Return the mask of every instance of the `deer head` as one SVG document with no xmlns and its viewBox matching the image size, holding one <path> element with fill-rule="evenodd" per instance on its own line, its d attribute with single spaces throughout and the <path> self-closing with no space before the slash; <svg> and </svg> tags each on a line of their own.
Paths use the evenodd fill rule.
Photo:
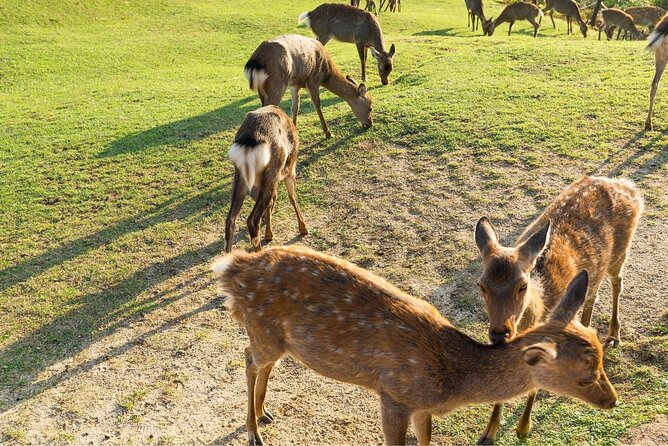
<svg viewBox="0 0 668 446">
<path fill-rule="evenodd" d="M 390 48 L 389 52 L 379 51 L 376 50 L 372 47 L 370 48 L 372 56 L 375 58 L 378 64 L 378 71 L 383 85 L 387 85 L 389 82 L 389 75 L 393 68 L 393 62 L 392 58 L 395 53 L 395 46 L 393 43 Z"/>
<path fill-rule="evenodd" d="M 366 86 L 363 83 L 358 85 L 350 76 L 346 76 L 346 80 L 355 88 L 356 92 L 352 97 L 345 98 L 352 109 L 353 112 L 356 117 L 365 128 L 369 128 L 373 125 L 372 114 L 373 109 L 372 106 L 372 97 L 368 94 Z"/>
</svg>

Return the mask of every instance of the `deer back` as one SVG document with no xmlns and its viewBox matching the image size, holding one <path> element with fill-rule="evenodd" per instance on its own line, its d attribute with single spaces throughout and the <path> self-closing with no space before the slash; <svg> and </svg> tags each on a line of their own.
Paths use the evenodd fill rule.
<svg viewBox="0 0 668 446">
<path fill-rule="evenodd" d="M 636 26 L 644 26 L 651 27 L 657 24 L 666 13 L 666 11 L 662 8 L 654 6 L 640 6 L 636 7 L 630 7 L 623 10 L 632 17 Z"/>
</svg>

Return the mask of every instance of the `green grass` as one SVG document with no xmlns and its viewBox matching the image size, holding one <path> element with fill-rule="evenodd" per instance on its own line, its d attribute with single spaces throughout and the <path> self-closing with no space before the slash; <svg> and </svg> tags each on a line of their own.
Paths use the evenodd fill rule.
<svg viewBox="0 0 668 446">
<path fill-rule="evenodd" d="M 232 170 L 225 153 L 245 113 L 259 106 L 258 98 L 248 90 L 241 68 L 259 41 L 291 31 L 309 35 L 309 30 L 295 27 L 296 17 L 314 4 L 306 1 L 271 2 L 257 9 L 257 2 L 145 1 L 52 2 L 36 0 L 27 2 L 0 2 L 0 343 L 0 387 L 23 394 L 39 393 L 54 382 L 37 382 L 42 371 L 112 333 L 132 318 L 176 301 L 183 295 L 168 292 L 173 277 L 189 269 L 205 275 L 207 262 L 223 249 L 223 221 L 227 211 Z M 442 285 L 460 270 L 473 274 L 478 263 L 469 234 L 475 215 L 485 212 L 517 229 L 574 177 L 574 172 L 630 176 L 642 185 L 648 204 L 646 219 L 651 223 L 667 218 L 668 96 L 659 90 L 654 132 L 642 132 L 654 63 L 640 42 L 598 41 L 592 30 L 589 38 L 566 36 L 563 20 L 554 31 L 547 19 L 537 39 L 530 38 L 530 24 L 517 23 L 510 39 L 503 24 L 491 39 L 465 30 L 466 15 L 460 0 L 407 1 L 401 14 L 381 14 L 386 40 L 398 47 L 390 85 L 382 88 L 372 63 L 368 83 L 374 99 L 375 127 L 364 132 L 344 102 L 323 91 L 324 113 L 335 138 L 325 141 L 310 101 L 303 100 L 300 125 L 299 197 L 313 233 L 303 243 L 339 254 L 380 272 L 406 289 Z M 653 342 L 633 341 L 609 356 L 608 366 L 625 403 L 622 409 L 602 413 L 570 400 L 547 397 L 537 405 L 535 429 L 528 443 L 584 442 L 613 445 L 626 430 L 668 411 L 665 354 L 666 322 L 654 329 Z M 390 167 L 405 161 L 416 176 L 436 165 L 439 195 L 417 192 L 418 201 L 437 200 L 436 228 L 423 228 L 423 250 L 433 251 L 434 275 L 414 278 L 413 262 L 393 263 L 391 256 L 379 254 L 404 233 L 363 217 L 367 190 L 388 174 L 378 164 L 381 154 Z M 438 421 L 435 429 L 459 441 L 474 441 L 490 410 L 481 407 L 463 410 Z M 352 46 L 332 41 L 327 47 L 344 72 L 359 76 L 358 58 Z M 464 283 L 453 307 L 484 319 L 484 310 L 471 281 Z M 274 221 L 294 221 L 282 192 Z M 458 320 L 480 338 L 485 330 L 479 318 Z M 502 428 L 509 431 L 522 410 L 518 402 Z M 497 16 L 503 6 L 489 3 L 486 14 Z M 275 231 L 278 240 L 289 240 L 294 234 Z M 357 235 L 367 232 L 379 237 L 359 241 Z M 16 403 L 3 399 L 0 406 L 4 411 Z M 325 222 L 319 215 L 346 216 Z M 502 442 L 517 441 L 507 431 Z M 394 206 L 390 193 L 384 207 Z"/>
</svg>

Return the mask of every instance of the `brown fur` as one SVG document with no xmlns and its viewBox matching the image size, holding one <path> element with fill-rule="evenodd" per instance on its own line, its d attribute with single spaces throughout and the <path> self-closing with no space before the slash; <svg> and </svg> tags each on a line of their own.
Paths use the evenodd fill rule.
<svg viewBox="0 0 668 446">
<path fill-rule="evenodd" d="M 264 215 L 266 222 L 265 241 L 273 240 L 273 233 L 271 227 L 271 216 L 276 198 L 278 183 L 283 179 L 289 197 L 297 216 L 300 233 L 305 236 L 308 232 L 296 197 L 296 165 L 299 147 L 299 141 L 296 127 L 279 107 L 270 105 L 248 113 L 237 133 L 234 141 L 246 152 L 257 150 L 264 144 L 270 147 L 270 156 L 268 165 L 257 172 L 255 183 L 251 191 L 244 180 L 239 167 L 235 165 L 231 205 L 226 221 L 226 239 L 225 252 L 231 252 L 237 217 L 246 195 L 250 193 L 256 201 L 255 205 L 248 219 L 248 229 L 254 249 L 259 251 L 261 247 L 258 234 L 261 219 Z"/>
<path fill-rule="evenodd" d="M 617 397 L 602 368 L 602 349 L 595 335 L 572 319 L 584 299 L 587 285 L 585 271 L 572 285 L 561 309 L 549 322 L 504 345 L 488 345 L 479 343 L 460 332 L 431 305 L 404 293 L 382 279 L 345 261 L 307 249 L 290 247 L 269 249 L 256 254 L 234 253 L 219 260 L 213 266 L 233 317 L 246 327 L 250 342 L 246 352 L 248 399 L 247 427 L 251 444 L 262 444 L 256 421 L 270 418 L 264 406 L 266 378 L 277 360 L 287 353 L 324 376 L 369 388 L 379 394 L 385 443 L 403 445 L 409 418 L 413 423 L 420 444 L 428 444 L 431 434 L 431 415 L 446 413 L 462 405 L 506 400 L 542 387 L 581 399 L 597 407 L 606 408 L 614 406 Z"/>
<path fill-rule="evenodd" d="M 586 327 L 590 324 L 593 307 L 597 299 L 599 284 L 609 274 L 613 285 L 613 310 L 606 344 L 619 342 L 621 329 L 618 313 L 619 296 L 622 290 L 622 271 L 635 229 L 643 209 L 643 200 L 637 188 L 630 181 L 593 177 L 585 177 L 572 184 L 558 196 L 539 218 L 530 224 L 512 247 L 502 247 L 491 224 L 484 216 L 476 225 L 475 238 L 482 255 L 484 269 L 479 281 L 490 319 L 489 335 L 494 342 L 507 342 L 520 332 L 544 320 L 561 300 L 566 286 L 580 270 L 587 269 L 590 274 L 590 286 L 581 321 Z M 530 427 L 530 403 L 518 427 L 520 435 L 526 435 Z M 488 426 L 487 438 L 493 439 L 496 430 Z"/>
<path fill-rule="evenodd" d="M 485 26 L 486 21 L 483 10 L 483 0 L 465 0 L 466 5 L 468 14 L 467 19 L 467 26 L 471 26 L 473 32 L 478 29 L 478 23 L 481 22 L 483 23 L 483 34 L 486 35 L 487 33 L 487 26 Z"/>
<path fill-rule="evenodd" d="M 372 100 L 364 84 L 357 85 L 351 78 L 343 76 L 321 43 L 314 39 L 297 35 L 285 35 L 261 43 L 246 63 L 245 71 L 251 85 L 251 89 L 257 89 L 262 105 L 279 105 L 288 86 L 292 87 L 292 109 L 293 123 L 296 123 L 300 104 L 299 91 L 302 87 L 307 89 L 319 117 L 325 135 L 331 138 L 331 133 L 323 116 L 320 104 L 319 88 L 322 86 L 346 101 L 364 127 L 372 127 Z M 256 83 L 254 79 L 261 79 Z"/>
<path fill-rule="evenodd" d="M 599 27 L 599 40 L 604 29 L 608 40 L 611 39 L 614 28 L 618 28 L 617 39 L 618 41 L 619 39 L 621 31 L 624 31 L 624 39 L 627 39 L 629 31 L 631 35 L 630 39 L 640 39 L 640 33 L 636 27 L 632 16 L 621 10 L 616 8 L 610 8 L 601 12 L 603 20 L 602 24 Z"/>
<path fill-rule="evenodd" d="M 329 3 L 321 5 L 309 12 L 307 18 L 311 29 L 319 41 L 324 45 L 332 38 L 342 42 L 355 43 L 361 63 L 362 82 L 366 81 L 365 67 L 367 58 L 368 49 L 371 48 L 373 57 L 377 60 L 379 76 L 383 85 L 387 85 L 389 75 L 393 68 L 393 56 L 395 52 L 395 46 L 391 45 L 389 51 L 385 49 L 385 44 L 380 24 L 377 18 L 369 12 L 348 5 Z"/>
<path fill-rule="evenodd" d="M 636 26 L 641 26 L 648 27 L 651 32 L 654 27 L 663 17 L 667 12 L 662 8 L 654 6 L 637 6 L 635 7 L 630 7 L 623 10 L 628 14 L 631 15 Z"/>
<path fill-rule="evenodd" d="M 539 29 L 543 14 L 541 10 L 535 4 L 526 2 L 518 2 L 507 5 L 495 21 L 490 16 L 490 19 L 484 21 L 484 25 L 487 35 L 492 36 L 496 28 L 501 24 L 507 22 L 509 23 L 509 28 L 508 35 L 510 36 L 513 24 L 519 20 L 528 20 L 534 27 L 534 37 L 536 37 Z M 540 17 L 538 21 L 536 21 L 536 17 Z"/>
<path fill-rule="evenodd" d="M 556 29 L 556 25 L 554 21 L 553 15 L 555 11 L 565 15 L 567 22 L 567 34 L 573 34 L 572 25 L 572 20 L 576 21 L 578 24 L 583 37 L 587 38 L 587 25 L 581 16 L 578 3 L 573 0 L 546 0 L 546 6 L 543 10 L 544 14 L 548 12 L 554 28 Z"/>
<path fill-rule="evenodd" d="M 647 49 L 654 53 L 655 57 L 655 74 L 652 82 L 650 94 L 650 101 L 648 115 L 645 122 L 645 129 L 649 130 L 653 130 L 652 121 L 652 116 L 655 99 L 661 77 L 668 61 L 668 40 L 666 39 L 668 35 L 668 14 L 666 14 L 657 25 L 649 37 L 649 42 Z"/>
</svg>

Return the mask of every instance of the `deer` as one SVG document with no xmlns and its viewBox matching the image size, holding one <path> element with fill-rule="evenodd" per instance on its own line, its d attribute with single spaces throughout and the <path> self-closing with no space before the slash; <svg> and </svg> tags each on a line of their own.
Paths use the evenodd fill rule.
<svg viewBox="0 0 668 446">
<path fill-rule="evenodd" d="M 588 28 L 581 16 L 578 3 L 573 0 L 546 0 L 546 6 L 543 10 L 543 14 L 549 12 L 549 16 L 553 24 L 553 26 L 556 30 L 556 25 L 554 21 L 553 15 L 555 11 L 565 15 L 567 23 L 567 34 L 573 34 L 572 25 L 572 21 L 575 20 L 578 24 L 583 37 L 587 38 L 587 30 Z"/>
<path fill-rule="evenodd" d="M 619 40 L 621 31 L 624 31 L 624 39 L 626 39 L 630 31 L 631 39 L 640 39 L 640 33 L 636 27 L 632 16 L 617 8 L 609 8 L 601 11 L 603 22 L 598 28 L 599 32 L 598 36 L 600 41 L 602 31 L 605 30 L 607 40 L 610 40 L 615 27 L 618 29 L 617 40 Z"/>
<path fill-rule="evenodd" d="M 485 26 L 485 18 L 483 10 L 483 0 L 465 0 L 466 7 L 468 12 L 467 27 L 471 25 L 472 31 L 477 31 L 479 22 L 483 22 L 483 34 L 486 35 L 487 34 L 487 30 Z"/>
<path fill-rule="evenodd" d="M 366 4 L 364 9 L 367 11 L 372 12 L 377 16 L 378 15 L 378 11 L 375 0 L 366 0 Z M 360 0 L 351 0 L 350 6 L 354 7 L 359 8 Z"/>
<path fill-rule="evenodd" d="M 349 76 L 344 77 L 321 43 L 314 39 L 297 35 L 284 35 L 261 43 L 245 65 L 245 74 L 251 90 L 258 92 L 262 105 L 278 105 L 289 85 L 292 89 L 292 114 L 293 122 L 296 126 L 300 102 L 299 89 L 306 88 L 317 112 L 326 137 L 330 139 L 332 135 L 322 113 L 319 92 L 320 85 L 346 101 L 364 128 L 370 128 L 372 124 L 372 100 L 364 83 L 358 84 Z"/>
<path fill-rule="evenodd" d="M 271 217 L 276 199 L 278 183 L 283 180 L 291 203 L 296 213 L 300 235 L 307 235 L 308 231 L 296 196 L 296 165 L 299 147 L 298 133 L 294 124 L 281 108 L 273 105 L 269 105 L 248 113 L 239 129 L 229 150 L 228 155 L 235 168 L 233 180 L 231 204 L 226 220 L 225 239 L 225 252 L 231 253 L 237 217 L 247 193 L 253 197 L 255 204 L 247 222 L 251 243 L 256 251 L 261 250 L 259 232 L 261 217 L 266 219 L 265 241 L 273 241 L 273 233 L 271 227 Z"/>
<path fill-rule="evenodd" d="M 499 344 L 510 341 L 520 332 L 529 329 L 544 320 L 562 299 L 565 286 L 583 269 L 589 270 L 590 284 L 581 319 L 583 326 L 590 326 L 594 306 L 598 298 L 598 288 L 607 274 L 611 279 L 613 299 L 612 314 L 605 346 L 617 346 L 620 341 L 619 301 L 623 286 L 623 269 L 639 219 L 643 211 L 644 201 L 637 187 L 628 180 L 585 176 L 570 185 L 556 197 L 543 213 L 526 228 L 512 247 L 502 246 L 491 222 L 487 217 L 481 217 L 476 224 L 474 237 L 482 259 L 482 274 L 477 282 L 489 316 L 489 337 L 492 343 Z M 497 403 L 485 431 L 479 440 L 480 444 L 492 444 L 500 423 L 501 406 Z M 520 437 L 526 437 L 531 429 L 531 411 L 535 396 L 534 391 L 529 396 L 524 412 L 518 423 L 517 432 Z"/>
<path fill-rule="evenodd" d="M 393 44 L 386 50 L 382 31 L 378 19 L 371 13 L 347 5 L 326 3 L 309 12 L 302 13 L 298 19 L 298 23 L 305 22 L 316 36 L 317 40 L 325 46 L 331 38 L 342 42 L 355 43 L 361 63 L 361 81 L 366 82 L 366 65 L 368 49 L 371 49 L 372 56 L 376 59 L 381 83 L 386 86 L 389 82 L 389 76 L 393 68 L 393 57 L 395 53 L 395 45 Z"/>
<path fill-rule="evenodd" d="M 246 423 L 249 445 L 264 444 L 257 422 L 271 422 L 274 418 L 265 406 L 268 377 L 276 361 L 288 354 L 323 376 L 370 389 L 379 395 L 382 430 L 386 444 L 405 444 L 409 419 L 412 424 L 420 445 L 429 444 L 431 437 L 431 418 L 433 414 L 444 414 L 464 405 L 511 399 L 540 387 L 549 389 L 560 395 L 575 397 L 597 408 L 609 409 L 616 405 L 617 395 L 603 368 L 603 351 L 595 333 L 572 319 L 584 301 L 589 276 L 585 270 L 572 280 L 561 303 L 546 322 L 502 345 L 483 344 L 462 333 L 431 304 L 404 293 L 374 274 L 340 259 L 305 248 L 283 247 L 264 250 L 258 253 L 234 252 L 214 261 L 212 267 L 232 317 L 245 327 L 250 343 L 245 352 L 248 413 Z"/>
<path fill-rule="evenodd" d="M 385 11 L 389 10 L 388 9 L 392 12 L 401 12 L 401 0 L 387 0 L 387 4 L 385 8 Z M 381 0 L 379 10 L 382 10 L 386 0 Z"/>
<path fill-rule="evenodd" d="M 666 10 L 662 8 L 654 6 L 639 6 L 635 7 L 630 7 L 623 10 L 632 17 L 637 28 L 639 26 L 647 27 L 651 33 L 654 27 L 663 17 L 666 13 Z"/>
<path fill-rule="evenodd" d="M 497 26 L 505 22 L 509 22 L 508 36 L 510 36 L 513 24 L 518 20 L 528 20 L 534 27 L 534 38 L 536 37 L 544 14 L 539 7 L 531 3 L 525 2 L 518 2 L 507 5 L 495 21 L 491 16 L 489 20 L 483 20 L 483 26 L 488 36 L 492 36 Z M 536 17 L 540 17 L 537 23 L 536 21 Z"/>
<path fill-rule="evenodd" d="M 656 26 L 648 38 L 649 42 L 646 49 L 655 54 L 655 75 L 651 85 L 649 109 L 648 115 L 645 122 L 645 129 L 649 130 L 653 130 L 652 121 L 652 116 L 656 93 L 664 70 L 668 61 L 668 15 L 667 13 Z"/>
</svg>

